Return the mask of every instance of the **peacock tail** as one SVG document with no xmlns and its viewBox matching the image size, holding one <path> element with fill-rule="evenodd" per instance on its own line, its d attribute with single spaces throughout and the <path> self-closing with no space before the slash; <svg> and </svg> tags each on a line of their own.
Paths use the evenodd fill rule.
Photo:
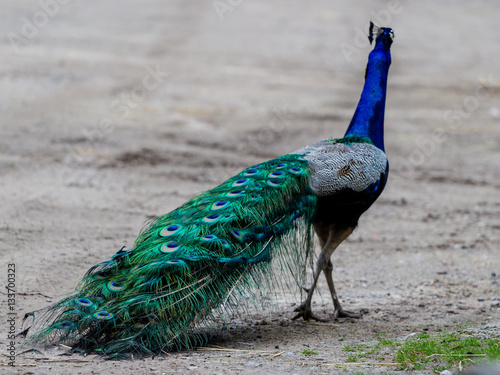
<svg viewBox="0 0 500 375">
<path fill-rule="evenodd" d="M 51 323 L 30 338 L 30 342 L 47 343 L 57 341 L 70 344 L 76 349 L 98 352 L 111 356 L 126 352 L 135 352 L 148 355 L 183 348 L 189 348 L 206 343 L 210 335 L 201 327 L 217 317 L 221 306 L 237 306 L 236 297 L 253 289 L 252 285 L 270 281 L 269 275 L 261 277 L 272 258 L 287 259 L 282 262 L 298 279 L 311 247 L 311 220 L 314 216 L 317 198 L 309 186 L 310 170 L 305 155 L 289 154 L 246 169 L 213 189 L 202 193 L 168 214 L 159 217 L 142 231 L 131 250 L 121 250 L 109 260 L 92 267 L 79 283 L 75 293 L 41 312 L 41 320 Z"/>
</svg>

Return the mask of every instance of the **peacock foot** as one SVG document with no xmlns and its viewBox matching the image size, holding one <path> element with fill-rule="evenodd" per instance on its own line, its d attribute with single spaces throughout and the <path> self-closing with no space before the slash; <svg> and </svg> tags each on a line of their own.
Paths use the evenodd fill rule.
<svg viewBox="0 0 500 375">
<path fill-rule="evenodd" d="M 363 316 L 359 313 L 357 313 L 345 310 L 341 308 L 340 309 L 336 309 L 334 312 L 334 318 L 354 318 L 358 319 L 362 317 Z"/>
<path fill-rule="evenodd" d="M 293 310 L 299 313 L 293 317 L 292 320 L 295 320 L 302 317 L 304 321 L 309 320 L 313 320 L 318 321 L 325 322 L 328 320 L 321 318 L 320 318 L 314 314 L 312 312 L 310 305 L 306 306 L 306 303 L 303 303 L 297 308 Z"/>
</svg>

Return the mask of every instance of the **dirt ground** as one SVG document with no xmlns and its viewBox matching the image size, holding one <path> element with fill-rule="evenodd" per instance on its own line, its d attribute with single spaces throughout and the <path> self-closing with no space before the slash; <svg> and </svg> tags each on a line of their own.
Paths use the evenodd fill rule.
<svg viewBox="0 0 500 375">
<path fill-rule="evenodd" d="M 348 354 L 341 347 L 376 342 L 378 337 L 400 340 L 415 332 L 434 333 L 467 325 L 487 335 L 500 335 L 500 310 L 491 302 L 500 300 L 500 71 L 500 34 L 497 29 L 500 10 L 496 1 L 373 1 L 369 2 L 313 1 L 138 1 L 16 1 L 3 2 L 0 29 L 0 177 L 0 281 L 7 286 L 10 264 L 15 264 L 15 303 L 10 311 L 6 290 L 1 289 L 0 372 L 7 374 L 248 374 L 366 374 L 401 373 L 392 366 L 355 366 L 346 364 Z M 148 217 L 172 210 L 196 193 L 214 186 L 248 166 L 294 150 L 319 139 L 343 135 L 359 99 L 369 47 L 363 36 L 369 20 L 395 28 L 386 112 L 386 150 L 392 167 L 384 194 L 362 218 L 359 227 L 334 255 L 334 275 L 345 309 L 363 311 L 363 318 L 314 323 L 290 320 L 300 297 L 286 290 L 261 311 L 242 311 L 229 328 L 210 343 L 232 351 L 201 351 L 177 353 L 161 358 L 116 362 L 92 356 L 62 356 L 64 347 L 44 349 L 39 353 L 16 354 L 16 368 L 8 367 L 8 317 L 14 316 L 17 332 L 25 312 L 44 307 L 69 292 L 89 267 L 108 258 L 123 246 L 131 244 Z M 323 279 L 313 306 L 320 316 L 331 317 L 332 307 Z M 304 349 L 317 351 L 317 355 L 301 354 Z M 413 374 L 432 374 L 431 368 Z M 388 355 L 382 362 L 395 361 Z"/>
</svg>

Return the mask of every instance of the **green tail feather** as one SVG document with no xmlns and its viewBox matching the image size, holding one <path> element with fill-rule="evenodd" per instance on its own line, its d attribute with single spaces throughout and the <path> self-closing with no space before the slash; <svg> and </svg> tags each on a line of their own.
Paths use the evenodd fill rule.
<svg viewBox="0 0 500 375">
<path fill-rule="evenodd" d="M 216 318 L 221 310 L 236 308 L 238 295 L 247 293 L 254 283 L 271 282 L 269 274 L 264 274 L 272 258 L 277 258 L 297 276 L 311 248 L 311 220 L 314 214 L 317 198 L 308 186 L 310 172 L 301 155 L 287 155 L 249 168 L 215 188 L 199 195 L 175 210 L 158 218 L 139 235 L 131 251 L 121 250 L 110 259 L 91 268 L 77 286 L 77 292 L 45 310 L 35 321 L 50 322 L 46 327 L 32 336 L 29 342 L 64 342 L 88 352 L 100 352 L 109 356 L 132 352 L 151 354 L 183 348 L 189 348 L 206 343 L 209 334 L 203 328 Z"/>
</svg>

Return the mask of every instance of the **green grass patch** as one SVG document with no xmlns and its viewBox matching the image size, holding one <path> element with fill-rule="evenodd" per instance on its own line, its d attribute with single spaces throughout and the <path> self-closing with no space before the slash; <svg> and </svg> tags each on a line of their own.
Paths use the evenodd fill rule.
<svg viewBox="0 0 500 375">
<path fill-rule="evenodd" d="M 316 355 L 319 353 L 315 350 L 305 349 L 301 351 L 302 354 L 307 355 Z"/>
<path fill-rule="evenodd" d="M 343 351 L 352 352 L 356 351 L 356 347 L 347 345 L 348 346 L 345 346 L 341 348 Z"/>
<path fill-rule="evenodd" d="M 347 355 L 346 362 L 393 363 L 400 363 L 399 369 L 432 369 L 435 373 L 451 368 L 466 367 L 474 363 L 477 364 L 500 359 L 500 339 L 494 338 L 474 337 L 468 330 L 452 332 L 443 332 L 433 335 L 426 333 L 421 333 L 402 341 L 389 340 L 385 335 L 379 335 L 378 341 L 372 344 L 348 345 L 341 348 Z"/>
<path fill-rule="evenodd" d="M 454 333 L 445 333 L 435 336 L 431 336 L 427 334 L 421 334 L 400 344 L 394 357 L 396 361 L 402 365 L 402 368 L 413 368 L 419 370 L 431 365 L 435 371 L 452 368 L 453 364 L 457 366 L 461 363 L 463 367 L 470 364 L 494 360 L 500 358 L 500 340 L 496 339 L 483 339 L 475 337 L 467 337 L 457 332 Z"/>
<path fill-rule="evenodd" d="M 353 354 L 349 354 L 348 358 L 345 360 L 348 362 L 357 362 L 359 358 L 358 356 Z"/>
</svg>

